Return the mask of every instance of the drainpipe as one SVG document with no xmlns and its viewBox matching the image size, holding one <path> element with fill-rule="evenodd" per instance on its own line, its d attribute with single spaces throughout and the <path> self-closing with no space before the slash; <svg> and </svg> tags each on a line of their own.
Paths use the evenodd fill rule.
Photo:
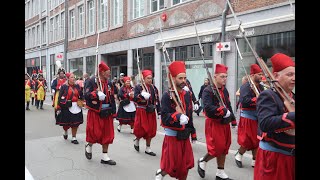
<svg viewBox="0 0 320 180">
<path fill-rule="evenodd" d="M 225 42 L 226 38 L 225 33 L 226 35 L 226 29 L 225 31 L 226 25 L 226 20 L 227 12 L 229 11 L 229 7 L 227 2 L 226 1 L 225 7 L 222 13 L 222 18 L 221 33 L 221 42 Z M 221 54 L 222 64 L 226 64 L 226 54 L 225 54 L 226 52 L 225 51 L 221 51 Z"/>
<path fill-rule="evenodd" d="M 68 0 L 65 0 L 64 4 L 65 2 L 65 29 L 64 27 L 65 31 L 64 47 L 64 68 L 67 72 L 68 71 L 67 68 L 67 57 L 68 41 Z"/>
</svg>

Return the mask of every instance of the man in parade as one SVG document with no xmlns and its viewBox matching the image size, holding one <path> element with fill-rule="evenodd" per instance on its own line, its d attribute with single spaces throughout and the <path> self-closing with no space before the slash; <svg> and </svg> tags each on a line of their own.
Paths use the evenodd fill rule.
<svg viewBox="0 0 320 180">
<path fill-rule="evenodd" d="M 240 108 L 240 119 L 238 125 L 238 137 L 237 141 L 240 146 L 235 156 L 235 160 L 236 164 L 240 169 L 242 166 L 242 160 L 243 154 L 247 151 L 252 151 L 252 159 L 251 166 L 254 167 L 255 165 L 256 154 L 259 142 L 257 138 L 257 131 L 258 127 L 257 120 L 256 104 L 257 98 L 260 92 L 264 90 L 262 85 L 260 84 L 263 74 L 261 68 L 256 64 L 252 64 L 250 67 L 250 78 L 254 84 L 254 85 L 247 81 L 246 83 L 241 86 L 240 91 L 240 96 L 239 100 Z M 256 89 L 259 92 L 255 92 Z M 257 88 L 252 87 L 250 86 L 254 86 Z"/>
<path fill-rule="evenodd" d="M 236 120 L 232 110 L 231 103 L 230 103 L 228 90 L 225 88 L 227 77 L 227 67 L 222 64 L 216 64 L 214 79 L 215 87 L 211 86 L 213 85 L 208 86 L 204 89 L 202 97 L 204 105 L 204 113 L 206 118 L 205 127 L 205 132 L 207 148 L 207 154 L 198 160 L 198 172 L 200 177 L 204 178 L 205 174 L 206 166 L 207 162 L 215 157 L 217 158 L 217 165 L 216 180 L 228 180 L 230 179 L 224 170 L 225 160 L 228 153 L 229 148 L 231 144 L 231 136 L 230 123 L 231 121 L 234 128 L 236 125 Z M 223 102 L 219 102 L 220 98 Z M 219 100 L 217 96 L 220 96 Z M 215 92 L 213 92 L 213 87 L 214 89 Z"/>
<path fill-rule="evenodd" d="M 134 92 L 133 88 L 130 83 L 131 81 L 130 77 L 126 76 L 123 79 L 124 83 L 125 82 L 124 86 L 121 87 L 119 93 L 118 93 L 120 101 L 119 107 L 117 113 L 117 117 L 115 118 L 119 121 L 119 125 L 117 127 L 118 132 L 122 131 L 121 130 L 122 125 L 130 125 L 131 129 L 131 133 L 133 134 L 134 121 L 135 117 L 135 112 L 136 110 L 135 105 L 133 101 L 134 96 Z"/>
<path fill-rule="evenodd" d="M 30 102 L 30 98 L 32 85 L 30 78 L 30 75 L 27 73 L 25 73 L 25 100 L 27 104 L 26 106 L 26 110 L 30 110 L 29 106 Z"/>
<path fill-rule="evenodd" d="M 31 104 L 34 105 L 35 103 L 35 97 L 36 99 L 35 92 L 36 94 L 35 87 L 35 83 L 37 79 L 37 74 L 35 70 L 33 70 L 31 78 L 32 78 L 31 83 Z"/>
<path fill-rule="evenodd" d="M 161 100 L 162 109 L 161 110 L 161 125 L 164 127 L 165 135 L 162 147 L 162 152 L 160 166 L 156 173 L 156 180 L 162 180 L 165 175 L 168 174 L 172 177 L 182 180 L 187 179 L 189 169 L 194 168 L 194 158 L 192 149 L 190 141 L 190 135 L 193 125 L 194 124 L 190 124 L 192 117 L 193 110 L 192 99 L 192 95 L 191 91 L 186 91 L 182 88 L 186 86 L 186 69 L 184 61 L 173 61 L 169 66 L 169 70 L 174 82 L 173 86 L 175 86 L 183 107 L 180 107 L 175 104 L 171 97 L 172 96 L 169 90 L 164 93 Z M 186 134 L 182 137 L 181 134 Z"/>
<path fill-rule="evenodd" d="M 115 165 L 117 163 L 108 156 L 108 150 L 109 144 L 112 144 L 114 139 L 114 133 L 113 116 L 116 112 L 116 106 L 114 96 L 116 90 L 112 84 L 113 83 L 107 79 L 110 77 L 110 68 L 102 61 L 98 66 L 98 76 L 90 78 L 87 82 L 85 89 L 85 93 L 86 107 L 89 109 L 87 115 L 86 138 L 87 142 L 85 146 L 85 155 L 88 160 L 92 159 L 92 146 L 94 143 L 98 143 L 102 145 L 102 153 L 103 153 L 101 161 L 102 164 Z"/>
<path fill-rule="evenodd" d="M 295 180 L 295 106 L 290 103 L 290 101 L 294 101 L 294 95 L 292 92 L 295 86 L 295 64 L 289 56 L 281 53 L 277 53 L 271 57 L 272 69 L 275 83 L 273 83 L 274 87 L 261 92 L 257 100 L 258 133 L 258 136 L 260 140 L 256 160 L 254 171 L 254 180 L 276 180 L 280 179 Z M 290 98 L 286 98 L 279 94 L 283 94 L 286 93 Z"/>
<path fill-rule="evenodd" d="M 40 109 L 43 109 L 43 103 L 45 99 L 47 86 L 46 80 L 44 78 L 42 72 L 42 70 L 39 70 L 38 79 L 35 84 L 36 96 L 37 94 L 36 99 L 36 103 L 37 101 L 36 106 L 38 110 L 39 108 L 40 105 Z"/>
<path fill-rule="evenodd" d="M 158 89 L 152 83 L 153 78 L 151 70 L 146 69 L 142 71 L 143 80 L 142 84 L 136 85 L 134 89 L 134 101 L 136 104 L 136 113 L 134 125 L 134 134 L 136 137 L 134 140 L 134 147 L 139 153 L 139 142 L 141 138 L 146 139 L 146 148 L 145 153 L 152 156 L 157 156 L 150 148 L 151 140 L 156 135 L 157 125 L 157 114 L 160 115 L 160 104 L 159 100 Z"/>
<path fill-rule="evenodd" d="M 54 93 L 53 98 L 53 102 L 52 107 L 53 105 L 54 109 L 56 109 L 58 102 L 58 100 L 60 88 L 67 80 L 65 76 L 65 71 L 61 66 L 58 70 L 57 75 L 58 73 L 58 77 L 54 79 L 51 85 L 51 88 L 53 95 Z"/>
</svg>

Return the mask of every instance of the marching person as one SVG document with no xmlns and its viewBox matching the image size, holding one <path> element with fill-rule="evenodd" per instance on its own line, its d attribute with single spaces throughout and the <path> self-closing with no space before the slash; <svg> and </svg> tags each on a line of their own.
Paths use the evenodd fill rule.
<svg viewBox="0 0 320 180">
<path fill-rule="evenodd" d="M 186 91 L 182 88 L 186 85 L 186 69 L 184 61 L 173 61 L 169 66 L 169 72 L 172 76 L 174 82 L 173 86 L 177 87 L 176 88 L 183 107 L 180 107 L 175 104 L 171 97 L 172 96 L 169 90 L 164 93 L 161 100 L 162 109 L 161 110 L 161 125 L 164 127 L 165 135 L 162 147 L 162 152 L 160 164 L 160 169 L 157 170 L 156 175 L 156 180 L 162 180 L 165 175 L 168 174 L 172 177 L 182 180 L 187 179 L 189 169 L 194 168 L 194 158 L 192 149 L 190 141 L 190 130 L 192 130 L 190 124 L 192 117 L 193 110 L 192 99 L 192 95 L 191 91 Z M 186 132 L 185 136 L 181 136 L 182 132 Z M 182 114 L 184 110 L 185 114 Z"/>
<path fill-rule="evenodd" d="M 65 140 L 68 138 L 68 129 L 71 128 L 72 134 L 72 138 L 71 143 L 75 144 L 79 144 L 79 143 L 76 138 L 76 136 L 79 125 L 83 123 L 83 115 L 82 108 L 83 94 L 81 89 L 79 85 L 75 83 L 75 77 L 73 73 L 66 73 L 67 80 L 60 88 L 60 90 L 58 100 L 58 109 L 56 121 L 56 125 L 58 125 L 63 126 L 64 132 L 63 136 Z"/>
<path fill-rule="evenodd" d="M 121 87 L 119 93 L 120 104 L 117 113 L 117 117 L 115 118 L 119 121 L 119 125 L 117 127 L 118 132 L 122 131 L 121 130 L 122 125 L 130 125 L 131 129 L 131 134 L 133 134 L 134 121 L 136 108 L 134 103 L 133 100 L 134 96 L 134 92 L 133 88 L 130 83 L 131 82 L 130 77 L 125 76 L 123 79 L 124 83 L 125 83 L 124 86 Z"/>
<path fill-rule="evenodd" d="M 35 103 L 34 104 L 35 100 L 35 92 L 36 94 L 35 87 L 35 83 L 37 79 L 37 75 L 35 70 L 34 69 L 31 77 L 32 78 L 31 83 L 31 104 L 34 105 Z"/>
<path fill-rule="evenodd" d="M 25 100 L 27 104 L 26 106 L 26 110 L 30 110 L 29 106 L 30 102 L 30 98 L 32 85 L 30 78 L 30 75 L 27 73 L 25 73 Z"/>
<path fill-rule="evenodd" d="M 94 143 L 98 143 L 102 145 L 102 158 L 100 162 L 103 164 L 116 165 L 116 162 L 108 157 L 108 150 L 109 144 L 112 144 L 114 139 L 114 133 L 113 116 L 116 112 L 116 108 L 114 96 L 116 89 L 108 79 L 110 76 L 110 68 L 102 61 L 98 66 L 98 77 L 93 77 L 88 80 L 85 87 L 85 91 L 86 107 L 89 109 L 87 115 L 86 138 L 87 142 L 85 146 L 85 155 L 88 160 L 92 159 L 92 146 Z"/>
<path fill-rule="evenodd" d="M 272 88 L 273 89 L 268 89 L 261 92 L 257 100 L 258 133 L 260 140 L 254 170 L 254 180 L 277 180 L 281 179 L 292 180 L 296 179 L 295 176 L 295 134 L 291 132 L 295 130 L 295 108 L 286 97 L 284 101 L 279 94 L 279 92 Z M 292 98 L 295 99 L 292 91 L 295 86 L 295 64 L 289 56 L 281 53 L 277 53 L 271 57 L 271 60 L 274 79 L 278 85 L 282 87 L 283 91 Z"/>
<path fill-rule="evenodd" d="M 217 93 L 213 93 L 212 86 L 208 86 L 204 89 L 202 97 L 204 105 L 204 113 L 206 118 L 205 127 L 205 132 L 207 148 L 207 154 L 198 160 L 198 172 L 200 177 L 204 178 L 205 174 L 206 166 L 207 162 L 215 157 L 217 158 L 217 163 L 216 180 L 229 180 L 229 176 L 225 173 L 224 168 L 226 156 L 228 153 L 229 148 L 231 144 L 231 136 L 230 123 L 231 121 L 234 128 L 236 125 L 236 120 L 232 110 L 231 104 L 229 99 L 229 95 L 228 91 L 225 86 L 227 78 L 227 67 L 222 64 L 216 64 L 215 72 L 214 77 L 214 81 L 218 89 L 214 91 L 218 91 L 222 100 L 226 107 L 221 105 L 216 95 L 218 95 Z"/>
<path fill-rule="evenodd" d="M 57 75 L 58 73 L 58 77 L 54 79 L 51 85 L 51 89 L 53 94 L 54 94 L 53 99 L 53 105 L 52 105 L 56 111 L 57 108 L 58 100 L 60 88 L 67 80 L 65 76 L 65 71 L 61 66 L 58 70 Z"/>
<path fill-rule="evenodd" d="M 152 75 L 152 71 L 145 69 L 142 73 L 145 84 L 137 84 L 134 89 L 134 100 L 136 103 L 136 113 L 134 123 L 134 134 L 136 137 L 134 140 L 134 147 L 139 153 L 139 142 L 141 138 L 146 139 L 146 148 L 145 153 L 152 156 L 156 156 L 156 154 L 152 151 L 150 147 L 152 138 L 156 136 L 157 124 L 156 118 L 157 114 L 160 115 L 160 104 L 159 100 L 158 89 L 152 83 L 153 76 Z M 143 90 L 143 87 L 147 89 Z"/>
<path fill-rule="evenodd" d="M 240 119 L 238 125 L 238 136 L 237 141 L 240 146 L 235 156 L 235 160 L 236 164 L 239 168 L 242 168 L 242 160 L 243 154 L 247 151 L 252 151 L 252 159 L 251 166 L 254 167 L 255 165 L 256 154 L 259 142 L 257 135 L 258 124 L 257 123 L 256 105 L 257 97 L 249 82 L 247 82 L 241 86 L 240 91 L 240 96 L 239 100 L 240 108 Z M 252 80 L 259 93 L 264 90 L 262 85 L 260 83 L 263 75 L 262 70 L 257 64 L 252 64 L 250 67 L 250 77 Z"/>
<path fill-rule="evenodd" d="M 45 99 L 47 86 L 46 82 L 44 78 L 41 70 L 39 70 L 38 79 L 35 84 L 35 87 L 36 93 L 34 94 L 38 95 L 36 97 L 36 103 L 37 101 L 36 106 L 38 110 L 40 105 L 40 109 L 44 110 L 43 109 L 43 103 Z"/>
</svg>

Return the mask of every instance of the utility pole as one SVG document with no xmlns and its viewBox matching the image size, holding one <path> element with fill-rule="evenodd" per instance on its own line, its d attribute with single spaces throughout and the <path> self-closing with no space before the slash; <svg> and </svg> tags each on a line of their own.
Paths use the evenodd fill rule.
<svg viewBox="0 0 320 180">
<path fill-rule="evenodd" d="M 226 38 L 225 33 L 226 35 L 226 20 L 227 12 L 229 11 L 229 7 L 227 2 L 225 5 L 225 9 L 223 11 L 222 16 L 221 35 L 221 42 L 225 42 Z M 222 64 L 226 64 L 226 53 L 225 51 L 221 51 L 221 54 Z"/>
<path fill-rule="evenodd" d="M 64 47 L 64 68 L 67 72 L 68 71 L 67 68 L 67 57 L 68 41 L 68 0 L 65 0 L 65 26 L 64 28 L 65 32 Z"/>
</svg>

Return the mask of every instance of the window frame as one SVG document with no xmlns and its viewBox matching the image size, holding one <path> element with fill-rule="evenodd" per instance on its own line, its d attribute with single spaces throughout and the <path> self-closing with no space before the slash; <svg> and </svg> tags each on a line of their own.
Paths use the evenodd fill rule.
<svg viewBox="0 0 320 180">
<path fill-rule="evenodd" d="M 86 22 L 87 26 L 88 24 L 87 31 L 89 35 L 94 34 L 95 30 L 95 7 L 94 0 L 88 0 L 87 3 L 87 24 Z M 90 21 L 90 14 L 92 11 L 92 18 Z M 92 7 L 90 9 L 90 3 L 92 3 Z M 92 28 L 92 29 L 89 28 L 93 27 Z M 90 24 L 91 23 L 93 24 Z"/>
<path fill-rule="evenodd" d="M 78 27 L 77 25 L 78 32 L 77 30 L 78 37 L 80 37 L 84 36 L 85 32 L 84 22 L 85 14 L 85 9 L 83 4 L 79 5 L 77 9 L 78 11 L 78 25 L 77 23 Z M 80 12 L 80 9 L 82 9 L 82 12 Z"/>
<path fill-rule="evenodd" d="M 150 14 L 153 13 L 155 13 L 163 9 L 164 9 L 164 3 L 165 5 L 164 0 L 151 0 L 150 3 Z M 152 11 L 153 7 L 153 2 L 157 1 L 155 2 L 157 2 L 157 9 L 154 11 Z M 160 9 L 160 1 L 163 1 L 163 8 Z"/>
</svg>

